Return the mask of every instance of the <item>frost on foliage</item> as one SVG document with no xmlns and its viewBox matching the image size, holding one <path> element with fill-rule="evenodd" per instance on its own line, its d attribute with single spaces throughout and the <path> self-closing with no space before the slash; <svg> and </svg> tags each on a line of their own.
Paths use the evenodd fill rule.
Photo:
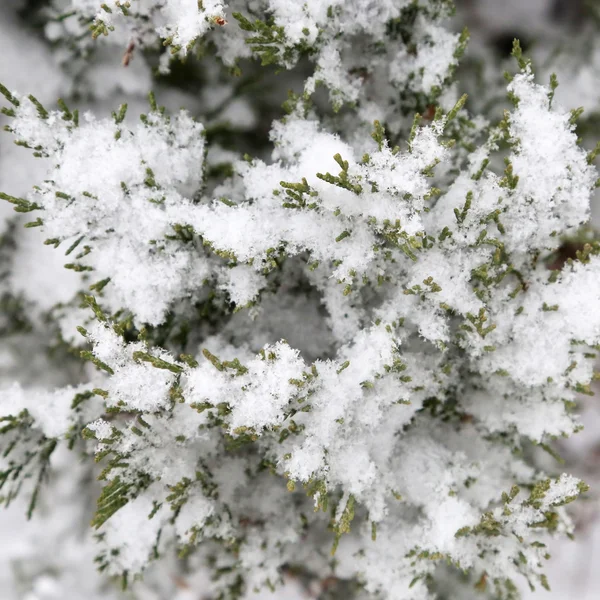
<svg viewBox="0 0 600 600">
<path fill-rule="evenodd" d="M 346 103 L 362 103 L 375 90 L 388 111 L 393 112 L 394 94 L 408 90 L 422 93 L 426 96 L 439 94 L 441 87 L 456 66 L 466 38 L 450 33 L 440 25 L 451 10 L 449 3 L 432 1 L 417 2 L 388 0 L 374 3 L 368 0 L 339 0 L 327 3 L 316 1 L 298 3 L 269 0 L 266 10 L 273 24 L 234 13 L 242 28 L 250 34 L 246 41 L 261 58 L 263 64 L 278 63 L 291 68 L 306 50 L 315 63 L 315 74 L 305 81 L 305 92 L 310 96 L 318 85 L 325 85 L 329 90 L 330 98 L 336 110 Z"/>
<path fill-rule="evenodd" d="M 385 111 L 394 112 L 398 93 L 409 91 L 436 98 L 451 75 L 464 48 L 466 37 L 451 33 L 441 24 L 453 10 L 447 0 L 389 0 L 374 2 L 370 0 L 347 0 L 291 2 L 287 0 L 200 0 L 138 0 L 101 2 L 97 0 L 65 0 L 54 3 L 57 23 L 49 22 L 46 33 L 54 39 L 71 39 L 73 45 L 91 50 L 94 46 L 86 39 L 84 25 L 90 27 L 97 44 L 108 35 L 108 43 L 120 45 L 127 58 L 137 46 L 159 48 L 159 40 L 170 49 L 161 56 L 161 70 L 168 71 L 170 57 L 185 58 L 201 40 L 214 44 L 218 56 L 230 67 L 238 68 L 237 63 L 253 54 L 265 65 L 278 64 L 292 69 L 302 56 L 309 56 L 315 65 L 314 74 L 305 81 L 305 92 L 311 96 L 319 84 L 327 86 L 333 106 L 339 109 L 344 103 L 365 103 L 373 90 L 384 99 Z"/>
<path fill-rule="evenodd" d="M 108 406 L 114 405 L 132 410 L 155 412 L 165 408 L 169 402 L 169 390 L 175 379 L 177 369 L 168 369 L 170 355 L 163 351 L 151 354 L 146 351 L 146 346 L 141 342 L 126 345 L 120 336 L 101 322 L 86 334 L 94 344 L 94 349 L 90 359 L 111 376 L 106 385 L 109 398 Z M 165 364 L 166 368 L 157 371 L 151 367 L 151 362 L 159 366 Z"/>
<path fill-rule="evenodd" d="M 170 119 L 155 107 L 138 125 L 130 129 L 124 122 L 126 105 L 110 119 L 98 120 L 88 113 L 81 116 L 66 109 L 49 112 L 31 99 L 14 97 L 10 129 L 19 142 L 42 156 L 52 156 L 54 165 L 43 184 L 35 187 L 29 199 L 11 199 L 19 212 L 39 211 L 40 216 L 32 225 L 40 226 L 48 238 L 47 243 L 64 247 L 69 261 L 66 267 L 85 273 L 90 272 L 97 289 L 101 289 L 110 281 L 108 302 L 113 310 L 124 308 L 134 313 L 142 322 L 159 323 L 171 303 L 198 288 L 210 272 L 202 253 L 187 253 L 176 240 L 174 228 L 178 223 L 177 208 L 190 203 L 187 199 L 202 182 L 204 147 L 203 127 L 183 111 Z"/>
<path fill-rule="evenodd" d="M 432 599 L 444 565 L 461 586 L 471 583 L 502 598 L 515 598 L 518 577 L 544 586 L 545 534 L 570 534 L 573 528 L 563 506 L 587 489 L 570 475 L 549 478 L 529 461 L 531 443 L 546 448 L 554 438 L 576 432 L 580 425 L 569 410 L 580 393 L 590 394 L 600 339 L 600 245 L 591 235 L 573 259 L 556 265 L 560 242 L 586 222 L 597 173 L 577 141 L 572 116 L 555 103 L 550 89 L 535 83 L 527 63 L 507 86 L 513 106 L 496 126 L 468 117 L 464 97 L 417 116 L 409 127 L 386 102 L 399 93 L 415 94 L 415 106 L 435 98 L 455 62 L 461 38 L 438 29 L 442 3 L 352 2 L 263 3 L 272 22 L 239 20 L 243 29 L 263 37 L 249 42 L 265 61 L 294 65 L 299 53 L 315 48 L 316 71 L 355 102 L 363 91 L 353 78 L 386 82 L 374 103 L 382 121 L 373 122 L 370 137 L 357 127 L 338 127 L 345 117 L 321 119 L 306 96 L 289 103 L 288 116 L 272 124 L 272 158 L 233 162 L 230 175 L 206 186 L 204 129 L 184 112 L 169 118 L 155 106 L 136 127 L 125 124 L 123 109 L 110 120 L 78 115 L 65 107 L 50 113 L 34 100 L 3 92 L 13 107 L 6 110 L 16 139 L 52 161 L 52 172 L 27 200 L 4 195 L 21 212 L 33 211 L 51 241 L 77 253 L 70 267 L 94 277 L 82 334 L 91 381 L 80 393 L 94 409 L 72 415 L 71 388 L 29 397 L 15 385 L 4 402 L 9 436 L 26 436 L 19 448 L 42 454 L 82 428 L 87 451 L 96 455 L 102 486 L 92 524 L 98 537 L 97 564 L 110 575 L 139 575 L 171 548 L 198 560 L 214 574 L 208 593 L 224 599 L 281 583 L 284 572 L 302 570 L 321 582 L 333 577 L 358 583 L 370 598 Z M 362 45 L 390 40 L 377 61 L 362 63 Z M 389 89 L 387 67 L 397 73 Z M 81 306 L 71 317 L 85 319 Z M 410 17 L 410 37 L 402 22 Z"/>
<path fill-rule="evenodd" d="M 420 17 L 415 24 L 414 37 L 418 49 L 416 53 L 410 48 L 402 48 L 392 60 L 390 70 L 391 81 L 397 84 L 406 85 L 413 91 L 428 94 L 433 89 L 441 89 L 448 75 L 450 69 L 457 66 L 457 49 L 459 45 L 459 35 L 453 34 L 444 27 Z"/>
<path fill-rule="evenodd" d="M 73 399 L 77 392 L 75 388 L 63 388 L 50 393 L 43 390 L 24 390 L 17 383 L 8 388 L 1 391 L 2 401 L 0 407 L 2 414 L 2 419 L 9 419 L 25 413 L 29 413 L 36 427 L 48 438 L 58 438 L 66 434 L 73 423 L 74 416 L 71 411 Z"/>
<path fill-rule="evenodd" d="M 213 25 L 224 25 L 224 9 L 225 3 L 221 0 L 168 0 L 164 2 L 153 0 L 137 0 L 125 1 L 113 0 L 103 3 L 92 0 L 71 0 L 71 9 L 83 16 L 94 18 L 92 29 L 94 36 L 105 35 L 117 28 L 134 39 L 140 35 L 147 38 L 153 33 L 168 41 L 175 51 L 181 50 L 184 55 L 197 39 L 205 34 Z"/>
<path fill-rule="evenodd" d="M 422 232 L 420 216 L 424 208 L 424 202 L 433 192 L 424 171 L 444 158 L 446 151 L 439 139 L 443 132 L 443 123 L 419 129 L 413 141 L 410 153 L 398 154 L 382 143 L 381 148 L 357 161 L 351 148 L 336 136 L 320 130 L 317 122 L 291 118 L 284 123 L 276 123 L 272 134 L 276 147 L 273 157 L 276 162 L 268 165 L 258 160 L 238 168 L 246 194 L 246 202 L 231 206 L 215 202 L 212 207 L 190 207 L 185 221 L 221 252 L 231 253 L 237 260 L 252 263 L 256 269 L 263 269 L 280 246 L 288 256 L 308 251 L 315 262 L 336 261 L 339 266 L 332 272 L 335 277 L 350 284 L 354 276 L 364 274 L 378 259 L 379 246 L 387 236 L 397 237 L 401 248 L 408 254 L 415 235 Z"/>
<path fill-rule="evenodd" d="M 518 199 L 518 205 L 510 210 L 510 217 L 521 224 L 519 230 L 515 227 L 509 235 L 509 242 L 517 248 L 525 245 L 537 248 L 555 248 L 559 243 L 548 238 L 556 238 L 559 232 L 568 233 L 589 219 L 589 190 L 595 182 L 595 172 L 584 159 L 584 151 L 578 147 L 571 114 L 563 110 L 552 112 L 548 110 L 550 102 L 547 89 L 533 82 L 533 74 L 527 71 L 515 76 L 507 90 L 514 95 L 517 106 L 509 120 L 509 136 L 514 145 L 510 161 L 512 168 L 510 188 L 514 185 L 514 192 L 509 194 L 508 202 Z"/>
</svg>

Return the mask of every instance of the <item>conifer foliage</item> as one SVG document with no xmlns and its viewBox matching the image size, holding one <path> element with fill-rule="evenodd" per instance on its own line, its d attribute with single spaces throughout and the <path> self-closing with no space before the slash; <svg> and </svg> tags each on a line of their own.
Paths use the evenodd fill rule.
<svg viewBox="0 0 600 600">
<path fill-rule="evenodd" d="M 558 78 L 539 74 L 516 40 L 500 97 L 506 98 L 504 111 L 484 109 L 484 90 L 457 75 L 469 36 L 450 24 L 453 7 L 448 0 L 129 0 L 55 0 L 43 12 L 46 34 L 81 90 L 50 106 L 24 91 L 0 86 L 8 136 L 44 162 L 45 173 L 23 197 L 0 193 L 64 260 L 78 281 L 76 295 L 29 322 L 30 308 L 8 288 L 2 290 L 2 336 L 53 350 L 48 367 L 70 374 L 43 386 L 19 377 L 0 388 L 0 490 L 4 505 L 22 498 L 32 522 L 66 521 L 83 534 L 55 542 L 79 558 L 58 565 L 53 585 L 67 597 L 108 598 L 174 598 L 173 580 L 201 578 L 201 594 L 212 599 L 248 598 L 263 588 L 282 598 L 284 581 L 298 581 L 319 598 L 405 600 L 482 597 L 515 600 L 524 584 L 546 587 L 547 536 L 571 536 L 574 527 L 565 506 L 588 489 L 585 483 L 559 469 L 542 470 L 536 452 L 581 429 L 574 407 L 580 394 L 590 394 L 600 337 L 600 244 L 588 227 L 590 202 L 600 181 L 594 162 L 600 147 L 586 151 L 576 131 L 580 112 L 555 100 Z M 142 115 L 123 103 L 100 115 L 74 107 L 95 87 L 84 66 L 112 47 L 125 54 L 114 70 L 149 64 L 161 89 L 197 78 L 218 97 L 198 109 L 166 110 L 152 92 Z M 76 585 L 64 572 L 94 563 L 103 576 Z M 579 251 L 565 262 L 557 259 L 565 240 L 577 238 Z M 273 108 L 276 91 L 294 88 L 281 109 Z M 257 106 L 273 117 L 267 140 Z M 0 252 L 10 252 L 10 232 L 5 233 Z"/>
</svg>

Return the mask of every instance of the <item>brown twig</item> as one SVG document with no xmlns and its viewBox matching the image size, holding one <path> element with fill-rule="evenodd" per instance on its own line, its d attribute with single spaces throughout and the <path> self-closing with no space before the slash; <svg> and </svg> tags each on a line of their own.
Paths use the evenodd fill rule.
<svg viewBox="0 0 600 600">
<path fill-rule="evenodd" d="M 123 56 L 122 63 L 123 66 L 126 67 L 128 66 L 130 62 L 133 57 L 133 53 L 135 49 L 135 41 L 131 40 L 128 45 L 126 50 Z"/>
</svg>

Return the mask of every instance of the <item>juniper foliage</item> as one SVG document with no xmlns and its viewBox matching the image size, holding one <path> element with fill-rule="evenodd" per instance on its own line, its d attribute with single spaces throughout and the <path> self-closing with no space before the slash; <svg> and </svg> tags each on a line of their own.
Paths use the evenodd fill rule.
<svg viewBox="0 0 600 600">
<path fill-rule="evenodd" d="M 23 361 L 23 347 L 51 351 L 38 369 L 61 371 L 55 378 L 4 377 L 0 398 L 0 485 L 4 505 L 24 496 L 29 517 L 53 524 L 66 555 L 78 558 L 55 566 L 54 590 L 76 589 L 90 598 L 175 597 L 168 574 L 177 573 L 214 599 L 246 598 L 294 579 L 322 597 L 409 600 L 470 598 L 474 589 L 489 598 L 516 599 L 523 582 L 548 588 L 544 567 L 548 535 L 571 536 L 574 527 L 565 506 L 588 489 L 585 483 L 558 468 L 544 472 L 535 452 L 582 428 L 573 407 L 581 394 L 591 394 L 600 339 L 600 242 L 589 225 L 591 199 L 600 182 L 594 162 L 600 147 L 586 149 L 578 135 L 594 123 L 558 100 L 559 79 L 537 69 L 515 40 L 505 81 L 473 77 L 473 61 L 488 59 L 477 47 L 458 77 L 469 34 L 452 26 L 453 7 L 448 0 L 306 0 L 130 0 L 53 0 L 38 14 L 73 87 L 70 97 L 52 104 L 2 84 L 7 135 L 43 162 L 45 171 L 26 194 L 0 193 L 64 260 L 74 282 L 71 296 L 36 310 L 35 299 L 14 293 L 10 272 L 0 278 L 3 343 L 12 362 Z M 102 60 L 115 48 L 139 90 L 149 86 L 151 68 L 158 94 L 149 93 L 147 109 L 118 105 L 100 115 L 75 107 L 85 95 L 98 96 Z M 200 93 L 192 110 L 168 110 L 159 104 L 170 88 Z M 95 563 L 103 576 L 72 584 L 84 561 Z M 90 523 L 79 539 L 64 535 L 59 523 Z M 578 242 L 573 258 L 560 259 L 566 239 Z M 10 255 L 12 228 L 0 239 L 0 253 Z M 106 586 L 112 577 L 131 595 Z M 296 88 L 278 110 L 288 84 Z M 39 574 L 27 575 L 39 589 Z"/>
</svg>

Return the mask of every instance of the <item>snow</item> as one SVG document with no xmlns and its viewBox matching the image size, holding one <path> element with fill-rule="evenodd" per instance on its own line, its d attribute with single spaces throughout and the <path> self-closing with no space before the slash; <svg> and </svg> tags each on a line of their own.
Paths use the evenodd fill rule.
<svg viewBox="0 0 600 600">
<path fill-rule="evenodd" d="M 557 270 L 548 268 L 561 244 L 588 222 L 598 172 L 577 136 L 568 93 L 551 96 L 545 71 L 523 65 L 501 90 L 497 82 L 464 103 L 461 80 L 439 91 L 456 66 L 460 36 L 448 27 L 445 3 L 357 0 L 291 2 L 284 0 L 133 0 L 130 8 L 115 1 L 63 0 L 52 10 L 77 12 L 45 27 L 54 52 L 32 37 L 28 63 L 21 63 L 12 30 L 16 17 L 0 23 L 10 61 L 55 73 L 39 89 L 9 68 L 0 185 L 36 226 L 35 234 L 8 220 L 0 246 L 0 404 L 2 471 L 17 474 L 1 497 L 25 510 L 35 500 L 34 519 L 6 557 L 26 566 L 27 589 L 20 590 L 10 569 L 0 570 L 12 596 L 46 600 L 73 594 L 92 599 L 225 597 L 260 598 L 272 586 L 276 598 L 309 598 L 326 592 L 350 598 L 340 578 L 362 584 L 365 598 L 431 600 L 437 585 L 456 598 L 467 597 L 483 572 L 492 592 L 494 579 L 543 584 L 549 534 L 564 538 L 576 530 L 569 503 L 585 491 L 585 470 L 543 461 L 540 452 L 595 419 L 570 412 L 570 405 L 591 392 L 600 338 L 600 260 L 595 240 Z M 190 110 L 162 110 L 150 95 L 150 109 L 140 116 L 140 98 L 131 98 L 129 115 L 112 97 L 117 89 L 138 96 L 151 86 L 151 65 L 165 75 L 170 63 L 186 58 L 184 93 L 164 92 L 170 105 L 185 101 Z M 9 135 L 42 156 L 34 169 L 20 159 L 26 149 L 3 153 Z M 129 576 L 131 590 L 124 595 L 91 568 L 95 559 L 108 576 Z M 564 81 L 587 87 L 595 71 L 594 57 Z M 499 118 L 483 104 L 508 91 L 514 102 Z M 281 72 L 277 76 L 246 59 L 271 51 Z M 304 94 L 277 113 L 278 92 L 288 86 Z M 231 14 L 237 12 L 270 23 L 250 33 Z M 568 451 L 582 461 L 596 442 L 588 439 Z M 91 22 L 100 34 L 95 43 L 80 33 Z M 444 565 L 472 569 L 473 583 Z M 65 93 L 70 109 L 54 106 L 58 93 Z M 223 65 L 243 71 L 239 80 L 222 70 Z M 414 18 L 407 37 L 404 20 Z"/>
</svg>

